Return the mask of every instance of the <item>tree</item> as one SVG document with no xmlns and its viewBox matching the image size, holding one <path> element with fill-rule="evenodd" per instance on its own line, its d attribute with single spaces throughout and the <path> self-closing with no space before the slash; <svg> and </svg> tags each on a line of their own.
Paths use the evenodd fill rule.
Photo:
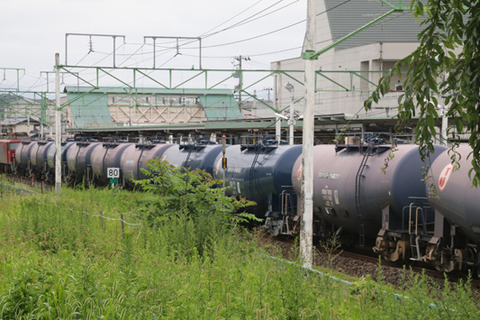
<svg viewBox="0 0 480 320">
<path fill-rule="evenodd" d="M 448 139 L 454 142 L 452 150 L 458 145 L 458 133 L 467 132 L 471 134 L 468 142 L 472 149 L 472 169 L 469 173 L 474 186 L 478 186 L 480 182 L 480 70 L 480 2 L 468 0 L 426 0 L 412 0 L 410 7 L 415 18 L 426 17 L 421 23 L 425 28 L 418 36 L 420 43 L 417 49 L 407 57 L 398 61 L 389 73 L 382 77 L 377 88 L 364 103 L 367 110 L 390 90 L 392 76 L 396 74 L 403 79 L 404 94 L 399 97 L 398 123 L 397 130 L 401 130 L 409 121 L 418 116 L 416 128 L 416 141 L 420 146 L 423 157 L 433 150 L 433 139 L 436 135 L 435 122 L 441 115 L 443 106 L 439 106 L 439 100 L 446 108 L 446 116 L 454 120 L 448 131 Z M 408 72 L 402 76 L 400 68 L 408 66 Z M 452 161 L 458 162 L 458 154 L 452 152 Z"/>
</svg>

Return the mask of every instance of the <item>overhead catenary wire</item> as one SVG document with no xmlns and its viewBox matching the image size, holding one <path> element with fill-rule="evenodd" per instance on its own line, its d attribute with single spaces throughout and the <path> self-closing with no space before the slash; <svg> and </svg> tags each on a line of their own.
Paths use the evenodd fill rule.
<svg viewBox="0 0 480 320">
<path fill-rule="evenodd" d="M 203 33 L 200 37 L 204 37 L 205 36 L 209 33 L 227 23 L 234 19 L 242 14 L 255 6 L 260 3 L 264 1 L 265 0 L 260 0 L 258 1 L 252 5 L 243 10 L 232 17 L 223 22 L 215 27 Z"/>
<path fill-rule="evenodd" d="M 210 37 L 219 33 L 222 32 L 244 25 L 265 17 L 276 12 L 288 7 L 301 0 L 296 0 L 281 7 L 274 10 L 275 11 L 268 12 L 263 15 L 256 17 L 258 15 L 275 6 L 284 0 L 280 0 L 272 5 L 254 14 L 249 17 L 242 20 L 230 26 L 218 31 L 209 34 L 205 34 L 201 36 L 199 36 L 203 39 Z"/>
<path fill-rule="evenodd" d="M 269 35 L 288 29 L 306 22 L 306 19 L 304 19 L 293 23 L 281 28 L 275 29 L 271 31 L 255 36 L 244 39 L 229 42 L 216 44 L 207 46 L 203 46 L 202 48 L 212 48 L 231 45 L 235 44 L 249 41 L 253 40 Z M 335 6 L 317 14 L 315 15 L 318 16 L 324 14 L 328 12 L 344 5 L 353 0 L 345 0 L 345 1 Z M 191 48 L 195 48 L 197 47 L 193 47 Z"/>
</svg>

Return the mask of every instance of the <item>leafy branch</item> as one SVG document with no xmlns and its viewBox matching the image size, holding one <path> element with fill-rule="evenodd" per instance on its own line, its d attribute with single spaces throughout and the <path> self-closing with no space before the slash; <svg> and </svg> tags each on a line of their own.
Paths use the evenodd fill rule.
<svg viewBox="0 0 480 320">
<path fill-rule="evenodd" d="M 364 104 L 365 110 L 370 110 L 373 103 L 376 103 L 389 92 L 394 74 L 402 79 L 404 93 L 398 97 L 398 121 L 396 129 L 400 131 L 416 118 L 416 141 L 420 146 L 422 157 L 426 157 L 434 150 L 433 141 L 438 132 L 434 125 L 443 113 L 453 120 L 447 133 L 449 140 L 453 142 L 452 151 L 459 145 L 459 134 L 470 133 L 468 142 L 472 149 L 472 168 L 470 175 L 474 187 L 480 184 L 480 142 L 478 138 L 480 126 L 480 24 L 480 3 L 466 0 L 428 0 L 426 4 L 419 0 L 412 0 L 411 9 L 415 18 L 425 18 L 421 23 L 425 28 L 418 36 L 420 43 L 416 50 L 406 57 L 398 61 L 390 71 L 380 79 L 378 86 Z M 458 157 L 452 157 L 452 162 L 458 164 Z M 402 71 L 405 67 L 408 71 L 402 76 Z"/>
</svg>

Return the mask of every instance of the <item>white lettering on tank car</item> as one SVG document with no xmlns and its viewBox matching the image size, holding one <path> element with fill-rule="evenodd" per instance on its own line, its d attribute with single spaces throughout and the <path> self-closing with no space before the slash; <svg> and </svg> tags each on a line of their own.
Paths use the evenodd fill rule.
<svg viewBox="0 0 480 320">
<path fill-rule="evenodd" d="M 325 179 L 338 180 L 340 178 L 340 174 L 338 173 L 320 172 L 318 173 L 318 177 L 322 179 L 322 178 Z"/>
</svg>

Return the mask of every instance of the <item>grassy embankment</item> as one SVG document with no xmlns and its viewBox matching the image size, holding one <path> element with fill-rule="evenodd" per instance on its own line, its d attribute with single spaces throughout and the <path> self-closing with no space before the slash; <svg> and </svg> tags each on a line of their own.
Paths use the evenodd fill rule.
<svg viewBox="0 0 480 320">
<path fill-rule="evenodd" d="M 398 299 L 388 286 L 365 279 L 360 279 L 349 286 L 301 269 L 294 264 L 287 264 L 267 258 L 253 242 L 243 240 L 228 211 L 240 204 L 221 198 L 221 192 L 204 190 L 205 179 L 196 175 L 175 172 L 170 176 L 161 170 L 165 177 L 147 192 L 138 193 L 113 190 L 79 190 L 63 189 L 62 195 L 49 194 L 17 195 L 2 188 L 0 210 L 0 319 L 7 319 L 309 319 L 480 319 L 480 313 L 468 290 L 460 285 L 454 290 L 439 291 L 423 277 L 406 279 L 410 284 L 405 294 L 409 299 Z M 158 192 L 159 187 L 171 190 Z M 194 189 L 187 187 L 193 180 Z"/>
</svg>

